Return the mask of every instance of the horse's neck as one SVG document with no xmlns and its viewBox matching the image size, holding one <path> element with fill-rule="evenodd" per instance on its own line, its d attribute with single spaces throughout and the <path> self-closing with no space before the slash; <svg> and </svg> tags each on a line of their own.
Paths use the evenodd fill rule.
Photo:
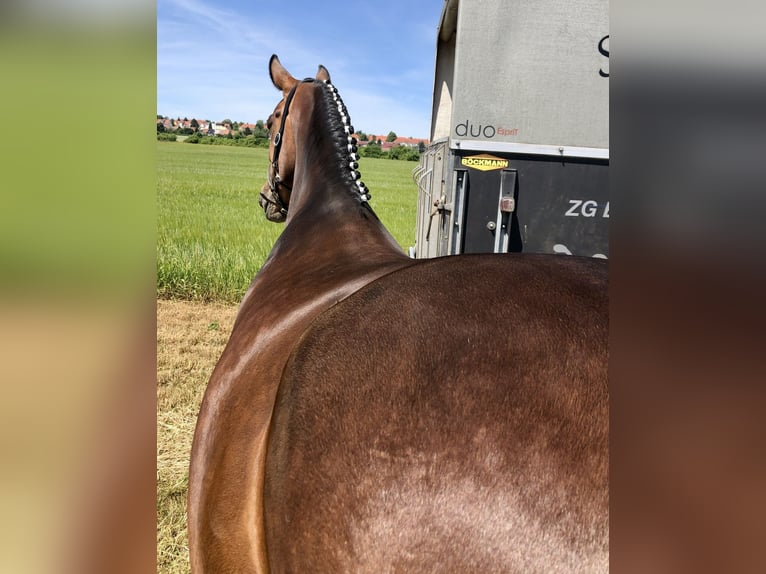
<svg viewBox="0 0 766 574">
<path fill-rule="evenodd" d="M 334 190 L 317 183 L 310 195 L 288 221 L 269 258 L 269 267 L 289 269 L 292 277 L 319 275 L 323 277 L 333 276 L 348 277 L 374 272 L 376 268 L 410 261 L 394 239 L 371 210 L 360 202 L 347 190 Z"/>
<path fill-rule="evenodd" d="M 272 339 L 271 331 L 287 331 L 309 321 L 319 313 L 376 279 L 415 262 L 406 256 L 376 218 L 363 225 L 346 221 L 324 221 L 297 215 L 280 236 L 266 262 L 256 276 L 242 302 L 239 315 L 251 317 L 253 324 L 251 334 L 258 339 L 264 325 L 269 326 L 265 333 L 268 341 Z M 262 302 L 278 300 L 279 315 L 267 317 L 271 308 Z"/>
<path fill-rule="evenodd" d="M 274 323 L 285 322 L 289 323 L 302 316 L 311 315 L 346 297 L 366 284 L 383 275 L 412 263 L 374 214 L 350 196 L 347 214 L 338 211 L 312 209 L 312 202 L 307 203 L 291 217 L 264 265 L 257 275 L 243 302 L 256 302 L 278 297 L 285 310 L 290 311 Z"/>
<path fill-rule="evenodd" d="M 361 200 L 362 192 L 350 174 L 355 171 L 348 167 L 351 160 L 350 154 L 338 148 L 338 136 L 332 134 L 326 118 L 316 112 L 317 106 L 312 106 L 310 111 L 302 110 L 305 115 L 295 132 L 296 152 L 294 179 L 286 228 L 279 241 L 299 250 L 311 252 L 317 263 L 327 258 L 338 263 L 344 256 L 349 265 L 368 265 L 377 261 L 381 263 L 404 256 L 402 250 L 368 205 Z"/>
<path fill-rule="evenodd" d="M 343 159 L 345 151 L 338 148 L 344 137 L 332 132 L 328 121 L 315 100 L 307 99 L 296 103 L 292 117 L 295 121 L 293 135 L 296 149 L 295 168 L 286 226 L 247 295 L 247 300 L 273 296 L 278 291 L 281 297 L 288 299 L 295 309 L 325 305 L 326 301 L 339 300 L 368 282 L 392 270 L 410 264 L 410 260 L 368 206 L 360 200 L 360 193 Z M 313 97 L 320 97 L 322 87 L 316 87 Z"/>
</svg>

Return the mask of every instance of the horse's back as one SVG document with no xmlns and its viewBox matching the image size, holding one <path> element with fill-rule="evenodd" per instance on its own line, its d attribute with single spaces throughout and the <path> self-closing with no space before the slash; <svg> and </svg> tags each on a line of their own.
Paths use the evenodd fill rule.
<svg viewBox="0 0 766 574">
<path fill-rule="evenodd" d="M 375 281 L 321 315 L 298 343 L 285 370 L 271 426 L 265 493 L 267 544 L 273 572 L 587 572 L 608 570 L 608 427 L 607 356 L 608 307 L 606 262 L 547 256 L 474 256 L 424 261 Z"/>
</svg>

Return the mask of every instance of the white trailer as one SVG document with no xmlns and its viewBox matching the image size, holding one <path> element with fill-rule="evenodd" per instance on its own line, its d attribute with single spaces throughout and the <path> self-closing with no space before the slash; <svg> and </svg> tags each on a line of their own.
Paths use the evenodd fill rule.
<svg viewBox="0 0 766 574">
<path fill-rule="evenodd" d="M 609 208 L 608 185 L 609 143 L 609 37 L 607 0 L 445 0 L 437 35 L 431 142 L 413 174 L 419 189 L 417 236 L 413 255 L 422 258 L 462 253 L 523 251 L 608 257 Z"/>
</svg>

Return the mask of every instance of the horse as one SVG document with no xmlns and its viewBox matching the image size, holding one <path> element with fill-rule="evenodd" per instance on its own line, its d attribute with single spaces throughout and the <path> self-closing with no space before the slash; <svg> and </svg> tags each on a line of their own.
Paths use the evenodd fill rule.
<svg viewBox="0 0 766 574">
<path fill-rule="evenodd" d="M 189 549 L 192 573 L 318 573 L 533 572 L 608 572 L 608 277 L 606 261 L 549 254 L 477 254 L 418 260 L 406 256 L 370 206 L 370 191 L 361 180 L 356 142 L 348 111 L 324 65 L 313 78 L 295 79 L 274 54 L 269 61 L 270 80 L 283 96 L 268 119 L 270 164 L 258 199 L 267 219 L 286 225 L 244 296 L 228 342 L 210 378 L 199 413 L 191 455 L 188 502 Z"/>
</svg>

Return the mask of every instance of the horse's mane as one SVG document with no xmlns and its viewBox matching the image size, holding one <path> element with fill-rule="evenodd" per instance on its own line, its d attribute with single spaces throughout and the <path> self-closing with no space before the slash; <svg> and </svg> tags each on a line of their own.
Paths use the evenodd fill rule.
<svg viewBox="0 0 766 574">
<path fill-rule="evenodd" d="M 326 120 L 330 138 L 333 143 L 334 161 L 338 167 L 344 183 L 348 185 L 354 195 L 360 202 L 365 203 L 370 200 L 370 193 L 368 188 L 361 180 L 361 175 L 358 169 L 357 141 L 353 136 L 354 131 L 348 111 L 337 90 L 330 82 L 321 82 L 321 93 L 320 102 L 326 108 L 324 116 Z"/>
</svg>

